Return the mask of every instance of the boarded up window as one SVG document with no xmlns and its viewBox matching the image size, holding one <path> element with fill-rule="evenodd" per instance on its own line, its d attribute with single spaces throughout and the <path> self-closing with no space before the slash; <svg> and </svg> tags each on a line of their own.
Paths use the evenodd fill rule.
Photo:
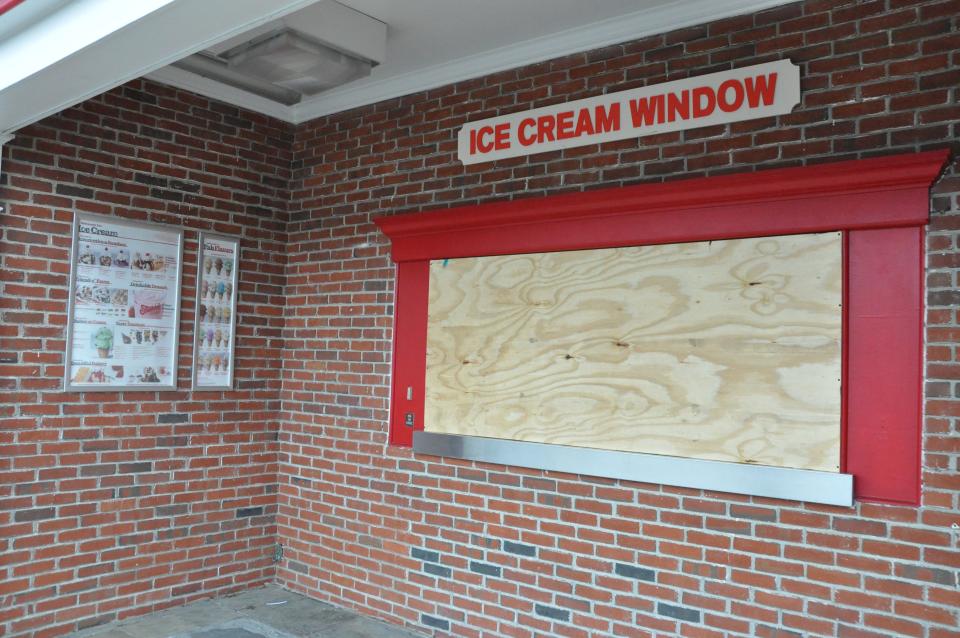
<svg viewBox="0 0 960 638">
<path fill-rule="evenodd" d="M 606 249 L 431 261 L 424 430 L 428 431 L 838 472 L 841 432 L 842 234 L 829 233 Z"/>
</svg>

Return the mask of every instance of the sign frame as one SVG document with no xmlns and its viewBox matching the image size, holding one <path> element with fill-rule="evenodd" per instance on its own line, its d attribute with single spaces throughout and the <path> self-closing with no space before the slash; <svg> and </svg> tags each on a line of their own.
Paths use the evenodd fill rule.
<svg viewBox="0 0 960 638">
<path fill-rule="evenodd" d="M 63 380 L 63 392 L 72 392 L 159 391 L 176 391 L 178 384 L 179 343 L 184 237 L 184 229 L 177 225 L 170 225 L 86 212 L 74 211 L 72 227 L 70 254 L 70 268 Z M 175 294 L 171 331 L 172 337 L 168 366 L 171 381 L 154 385 L 120 385 L 115 383 L 81 384 L 75 383 L 72 379 L 75 316 L 77 303 L 77 281 L 79 266 L 79 236 L 80 224 L 84 219 L 95 223 L 168 233 L 175 242 L 177 247 L 176 281 L 172 288 Z"/>
<path fill-rule="evenodd" d="M 239 293 L 238 284 L 241 249 L 239 237 L 205 232 L 200 232 L 198 238 L 197 258 L 195 286 L 195 300 L 193 330 L 193 346 L 191 370 L 191 391 L 217 390 L 235 390 L 236 342 L 236 312 Z M 200 308 L 204 302 L 202 286 L 204 279 L 205 243 L 207 239 L 232 244 L 233 264 L 229 283 L 232 290 L 229 299 L 230 318 L 229 325 L 230 332 L 226 350 L 228 358 L 229 376 L 229 383 L 204 385 L 199 380 L 199 367 L 200 345 L 202 341 Z"/>
</svg>

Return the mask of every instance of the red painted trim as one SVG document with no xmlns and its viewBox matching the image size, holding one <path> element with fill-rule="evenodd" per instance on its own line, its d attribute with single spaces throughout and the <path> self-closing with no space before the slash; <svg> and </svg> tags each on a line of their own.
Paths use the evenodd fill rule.
<svg viewBox="0 0 960 638">
<path fill-rule="evenodd" d="M 914 504 L 919 502 L 922 395 L 922 359 L 923 229 L 929 210 L 929 187 L 947 162 L 948 150 L 864 160 L 519 200 L 375 220 L 393 242 L 393 258 L 399 263 L 390 443 L 410 446 L 413 430 L 422 428 L 430 259 L 609 247 L 811 232 L 845 231 L 841 468 L 855 475 L 855 494 L 862 499 Z M 415 429 L 402 425 L 407 411 L 415 414 Z M 406 400 L 406 387 L 413 387 L 413 400 Z"/>
<path fill-rule="evenodd" d="M 948 150 L 828 164 L 659 183 L 486 204 L 374 220 L 391 240 L 394 261 L 581 249 L 861 228 L 918 225 L 926 223 L 928 207 L 927 188 L 946 161 Z"/>
<path fill-rule="evenodd" d="M 428 295 L 429 289 L 429 261 L 400 263 L 397 269 L 397 284 L 395 302 L 394 356 L 390 426 L 390 444 L 408 446 L 412 445 L 413 430 L 423 428 L 423 413 L 425 381 Z M 404 420 L 407 413 L 414 413 L 414 427 L 405 426 Z M 407 387 L 412 389 L 411 399 L 407 399 Z"/>
<path fill-rule="evenodd" d="M 11 10 L 24 1 L 25 0 L 0 0 L 0 16 L 7 12 Z"/>
<path fill-rule="evenodd" d="M 848 442 L 847 471 L 855 475 L 856 493 L 859 498 L 888 502 L 914 504 L 919 503 L 921 409 L 923 288 L 922 283 L 923 227 L 910 227 L 850 232 L 850 276 L 849 343 L 851 367 L 848 383 Z"/>
</svg>

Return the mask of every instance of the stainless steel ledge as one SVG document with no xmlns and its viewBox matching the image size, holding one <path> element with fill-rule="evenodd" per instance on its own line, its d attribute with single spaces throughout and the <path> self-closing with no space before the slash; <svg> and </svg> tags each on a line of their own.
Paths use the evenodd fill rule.
<svg viewBox="0 0 960 638">
<path fill-rule="evenodd" d="M 847 474 L 676 457 L 470 436 L 452 435 L 419 431 L 414 433 L 413 450 L 419 453 L 617 479 L 841 506 L 853 506 L 853 476 Z"/>
</svg>

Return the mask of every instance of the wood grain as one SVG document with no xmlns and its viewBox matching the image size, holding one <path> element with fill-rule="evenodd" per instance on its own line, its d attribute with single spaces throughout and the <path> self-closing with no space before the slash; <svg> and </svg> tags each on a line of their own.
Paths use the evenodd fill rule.
<svg viewBox="0 0 960 638">
<path fill-rule="evenodd" d="M 840 232 L 609 249 L 431 261 L 424 426 L 429 431 L 831 471 L 839 471 L 840 442 L 842 243 Z"/>
</svg>

